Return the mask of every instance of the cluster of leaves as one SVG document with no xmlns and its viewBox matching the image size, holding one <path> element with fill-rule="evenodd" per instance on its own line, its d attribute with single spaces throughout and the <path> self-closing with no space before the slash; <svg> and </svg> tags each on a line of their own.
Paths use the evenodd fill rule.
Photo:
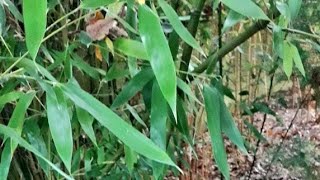
<svg viewBox="0 0 320 180">
<path fill-rule="evenodd" d="M 0 173 L 4 180 L 8 175 L 15 150 L 20 145 L 35 155 L 43 172 L 48 177 L 72 179 L 77 176 L 91 177 L 118 176 L 139 176 L 136 174 L 152 174 L 156 179 L 164 177 L 168 170 L 181 171 L 177 164 L 181 162 L 174 152 L 180 150 L 181 141 L 186 141 L 192 148 L 193 142 L 190 133 L 185 105 L 196 101 L 195 107 L 204 105 L 207 113 L 207 122 L 213 146 L 213 154 L 219 169 L 225 178 L 229 180 L 230 174 L 223 139 L 223 132 L 243 153 L 248 154 L 243 139 L 224 101 L 224 95 L 232 95 L 231 91 L 216 77 L 212 79 L 206 76 L 206 85 L 201 84 L 204 104 L 195 96 L 186 80 L 186 76 L 178 76 L 177 55 L 179 51 L 179 37 L 184 42 L 191 56 L 192 49 L 206 60 L 204 64 L 209 74 L 215 67 L 215 55 L 207 57 L 206 52 L 183 24 L 174 8 L 164 0 L 158 0 L 157 3 L 131 0 L 124 1 L 112 0 L 84 0 L 67 14 L 60 1 L 32 0 L 22 0 L 22 15 L 16 5 L 9 0 L 4 0 L 0 5 L 0 36 L 2 41 L 0 63 L 2 64 L 0 78 L 0 110 L 14 108 L 0 125 L 4 147 L 1 154 Z M 283 59 L 283 68 L 288 77 L 292 74 L 293 61 L 301 73 L 305 74 L 298 50 L 283 31 L 297 15 L 302 1 L 296 0 L 289 0 L 287 4 L 282 2 L 272 5 L 282 13 L 277 20 L 277 25 L 273 22 L 274 46 L 277 56 Z M 260 22 L 272 21 L 257 4 L 250 0 L 244 0 L 240 3 L 234 0 L 220 0 L 225 5 L 231 9 L 222 31 L 226 31 L 240 20 L 248 18 Z M 105 31 L 95 36 L 86 33 L 82 20 L 91 14 L 102 14 L 101 10 L 114 20 L 90 27 Z M 158 13 L 163 13 L 173 30 L 167 39 Z M 146 118 L 139 117 L 144 113 L 137 112 L 138 103 L 133 105 L 129 102 L 141 93 L 143 97 L 137 100 L 144 103 Z M 15 41 L 12 35 L 12 29 L 7 23 L 19 28 L 23 24 L 24 31 L 18 31 L 25 41 Z M 129 37 L 107 37 L 112 28 L 121 31 L 125 29 L 127 33 L 120 33 Z M 88 83 L 98 83 L 94 90 L 87 92 L 84 87 L 89 87 L 83 79 L 86 75 L 93 79 Z M 95 61 L 95 57 L 103 62 L 110 69 L 93 66 L 95 62 L 86 61 L 87 56 Z M 109 88 L 103 92 L 111 94 L 111 99 L 97 97 L 106 84 Z M 205 1 L 199 0 L 191 4 L 201 11 Z M 52 13 L 64 13 L 53 22 L 47 15 Z M 68 37 L 71 26 L 76 33 L 80 31 L 79 36 Z M 126 4 L 126 19 L 119 13 Z M 189 65 L 189 60 L 182 59 L 181 64 Z M 122 81 L 119 94 L 115 87 Z M 125 166 L 118 159 L 124 155 Z M 125 68 L 118 68 L 124 59 Z M 54 10 L 59 4 L 62 12 Z M 197 15 L 191 17 L 190 24 L 194 21 Z M 115 21 L 119 23 L 120 28 L 113 25 Z M 60 22 L 62 26 L 52 31 Z M 84 133 L 92 143 L 83 138 Z M 6 22 L 8 18 L 17 23 Z M 186 74 L 192 74 L 188 68 Z M 80 76 L 76 71 L 80 71 Z"/>
</svg>

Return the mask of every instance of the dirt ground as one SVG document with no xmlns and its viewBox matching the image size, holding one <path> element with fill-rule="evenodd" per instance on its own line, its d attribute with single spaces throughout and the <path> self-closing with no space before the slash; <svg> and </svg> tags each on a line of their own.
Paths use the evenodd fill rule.
<svg viewBox="0 0 320 180">
<path fill-rule="evenodd" d="M 314 112 L 303 109 L 299 110 L 291 128 L 288 132 L 287 136 L 284 140 L 285 133 L 290 123 L 297 112 L 297 108 L 283 109 L 276 109 L 277 116 L 282 122 L 277 121 L 275 117 L 268 115 L 263 134 L 266 140 L 261 142 L 259 150 L 257 152 L 257 159 L 250 178 L 248 176 L 253 159 L 253 152 L 256 142 L 256 138 L 251 134 L 252 138 L 248 139 L 250 149 L 249 150 L 250 155 L 246 156 L 242 154 L 227 139 L 225 142 L 231 174 L 231 179 L 316 179 L 320 179 L 320 125 L 316 120 Z M 168 177 L 168 179 L 195 180 L 193 179 L 222 179 L 217 167 L 212 159 L 211 142 L 208 131 L 202 137 L 198 139 L 196 149 L 198 156 L 198 160 L 191 155 L 184 159 L 191 164 L 191 168 L 185 168 L 185 174 L 178 178 L 174 178 Z M 255 127 L 261 127 L 263 114 L 256 114 L 254 117 L 254 123 Z M 282 145 L 278 153 L 275 153 L 282 141 L 284 139 Z M 249 132 L 246 130 L 244 133 L 247 138 Z M 270 164 L 272 158 L 276 159 Z"/>
</svg>

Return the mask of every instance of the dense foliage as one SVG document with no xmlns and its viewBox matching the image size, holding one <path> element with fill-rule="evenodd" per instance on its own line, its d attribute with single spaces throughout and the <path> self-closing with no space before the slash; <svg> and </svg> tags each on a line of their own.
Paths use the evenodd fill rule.
<svg viewBox="0 0 320 180">
<path fill-rule="evenodd" d="M 225 179 L 230 179 L 230 170 L 225 145 L 225 136 L 245 155 L 255 157 L 255 151 L 264 138 L 260 131 L 250 121 L 236 122 L 234 118 L 252 119 L 254 113 L 260 112 L 277 117 L 275 112 L 265 103 L 270 99 L 274 77 L 289 79 L 298 75 L 305 79 L 312 76 L 306 67 L 310 66 L 303 56 L 303 44 L 312 45 L 313 51 L 319 51 L 319 11 L 313 8 L 314 1 L 290 0 L 269 1 L 251 0 L 191 0 L 187 1 L 145 0 L 1 0 L 0 5 L 0 132 L 2 140 L 0 170 L 0 179 L 62 179 L 118 178 L 131 179 L 162 179 L 168 175 L 179 176 L 189 165 L 183 160 L 188 152 L 185 147 L 190 147 L 193 158 L 198 156 L 194 148 L 200 131 L 200 124 L 205 122 L 210 135 L 214 160 Z M 254 148 L 250 136 L 244 136 L 238 128 L 240 123 L 245 125 L 253 133 L 258 142 Z M 265 93 L 257 93 L 263 73 L 266 79 L 265 84 L 270 86 Z M 259 33 L 261 45 L 255 45 L 252 49 L 248 41 Z M 241 81 L 249 71 L 247 89 L 236 83 Z M 235 110 L 231 113 L 229 104 L 235 104 Z M 309 18 L 316 18 L 309 21 L 313 24 L 302 22 Z M 306 11 L 299 13 L 301 7 L 306 7 Z M 231 64 L 235 61 L 241 64 Z"/>
</svg>

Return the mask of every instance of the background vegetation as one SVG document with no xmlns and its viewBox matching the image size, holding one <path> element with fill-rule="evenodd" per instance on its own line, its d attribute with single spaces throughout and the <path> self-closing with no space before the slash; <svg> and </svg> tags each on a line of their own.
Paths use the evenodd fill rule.
<svg viewBox="0 0 320 180">
<path fill-rule="evenodd" d="M 82 0 L 1 0 L 0 5 L 0 120 L 1 148 L 0 179 L 143 179 L 161 179 L 175 177 L 196 179 L 201 176 L 188 175 L 202 155 L 198 148 L 205 138 L 209 137 L 214 162 L 225 179 L 230 179 L 230 161 L 229 148 L 238 149 L 236 156 L 249 158 L 248 167 L 243 174 L 250 178 L 259 159 L 256 152 L 262 144 L 268 144 L 264 134 L 277 134 L 271 128 L 264 128 L 272 115 L 275 122 L 283 122 L 281 117 L 274 110 L 273 105 L 284 108 L 309 106 L 309 102 L 319 101 L 320 94 L 319 89 L 320 80 L 319 61 L 320 43 L 319 4 L 318 0 L 282 0 L 276 1 L 268 0 L 170 0 Z M 283 130 L 280 143 L 270 149 L 271 159 L 263 177 L 268 176 L 270 165 L 278 161 L 287 168 L 304 167 L 299 174 L 304 177 L 313 178 L 317 170 L 311 163 L 319 160 L 318 156 L 313 158 L 308 156 L 314 152 L 314 145 L 297 138 L 290 150 L 283 148 L 287 136 L 294 123 L 296 115 Z M 281 93 L 273 94 L 292 86 L 291 99 Z M 300 87 L 314 92 L 301 95 Z M 263 114 L 260 122 L 256 124 L 256 114 Z M 299 152 L 292 155 L 290 151 Z"/>
</svg>

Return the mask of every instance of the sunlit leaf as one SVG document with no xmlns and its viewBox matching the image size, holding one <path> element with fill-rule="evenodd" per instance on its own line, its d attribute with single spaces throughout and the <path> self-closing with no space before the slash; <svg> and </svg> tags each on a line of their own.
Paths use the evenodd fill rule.
<svg viewBox="0 0 320 180">
<path fill-rule="evenodd" d="M 276 6 L 280 13 L 285 17 L 288 22 L 289 20 L 290 22 L 291 18 L 290 10 L 287 4 L 279 1 L 277 1 L 276 4 Z"/>
<path fill-rule="evenodd" d="M 139 18 L 139 29 L 141 38 L 144 45 L 150 58 L 150 63 L 165 99 L 166 99 L 176 119 L 176 99 L 177 95 L 176 88 L 177 84 L 176 79 L 176 74 L 175 67 L 168 43 L 165 36 L 160 23 L 159 17 L 146 5 L 140 5 L 138 14 Z"/>
<path fill-rule="evenodd" d="M 97 8 L 102 6 L 106 6 L 113 3 L 117 1 L 118 0 L 83 0 L 81 3 L 81 8 Z"/>
<path fill-rule="evenodd" d="M 138 58 L 136 59 L 148 60 L 150 59 L 145 48 L 141 42 L 133 40 L 122 38 L 117 38 L 113 44 L 115 50 L 128 56 Z"/>
<path fill-rule="evenodd" d="M 300 55 L 298 50 L 296 46 L 292 44 L 291 45 L 291 46 L 293 54 L 293 56 L 292 54 L 295 65 L 303 76 L 305 77 L 306 75 L 305 71 Z"/>
<path fill-rule="evenodd" d="M 47 18 L 46 14 L 47 6 L 47 0 L 23 0 L 23 15 L 26 40 L 27 47 L 32 58 L 34 60 L 36 56 L 40 47 L 41 43 L 45 33 Z M 36 3 L 36 7 L 35 9 L 35 5 Z"/>
<path fill-rule="evenodd" d="M 294 20 L 298 15 L 301 7 L 302 1 L 303 0 L 288 0 L 288 4 L 290 11 L 291 16 L 291 20 Z"/>
<path fill-rule="evenodd" d="M 260 8 L 260 7 L 255 4 L 252 0 L 241 0 L 241 4 L 239 1 L 233 0 L 221 0 L 222 4 L 223 3 L 231 9 L 238 13 L 248 17 L 259 19 L 269 20 L 269 19 L 265 14 Z"/>
<path fill-rule="evenodd" d="M 22 92 L 16 91 L 11 91 L 11 92 L 4 94 L 1 96 L 0 97 L 0 112 L 1 112 L 5 104 L 9 102 L 15 101 L 20 98 L 23 94 Z"/>
<path fill-rule="evenodd" d="M 288 78 L 290 78 L 291 74 L 292 74 L 293 62 L 293 53 L 294 53 L 291 47 L 290 43 L 286 42 L 284 42 L 283 47 L 284 52 L 283 63 L 283 69 Z"/>
</svg>

